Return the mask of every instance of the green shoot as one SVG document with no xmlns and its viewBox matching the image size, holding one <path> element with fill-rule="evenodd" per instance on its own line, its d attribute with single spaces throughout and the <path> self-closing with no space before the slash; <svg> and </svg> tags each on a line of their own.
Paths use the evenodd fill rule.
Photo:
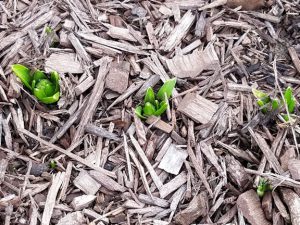
<svg viewBox="0 0 300 225">
<path fill-rule="evenodd" d="M 52 33 L 53 30 L 52 29 L 50 26 L 46 26 L 45 31 L 48 35 Z"/>
<path fill-rule="evenodd" d="M 17 75 L 15 76 L 19 77 L 22 82 L 34 95 L 38 100 L 46 104 L 50 104 L 54 103 L 58 101 L 60 96 L 59 77 L 58 73 L 54 71 L 50 73 L 50 80 L 45 74 L 45 73 L 39 70 L 35 70 L 31 76 L 32 73 L 29 68 L 19 64 L 15 64 L 13 65 L 12 66 L 12 71 Z"/>
<path fill-rule="evenodd" d="M 272 190 L 271 186 L 268 180 L 264 179 L 265 178 L 260 178 L 259 183 L 257 189 L 257 193 L 259 197 L 263 197 L 265 193 L 266 192 Z"/>
<path fill-rule="evenodd" d="M 257 103 L 263 113 L 265 114 L 271 111 L 276 111 L 278 110 L 286 104 L 287 105 L 288 113 L 292 114 L 294 112 L 296 104 L 296 100 L 293 94 L 292 88 L 290 87 L 289 87 L 285 90 L 284 95 L 284 99 L 278 100 L 280 99 L 274 98 L 275 99 L 272 98 L 267 94 L 261 91 L 254 89 L 252 90 L 253 94 L 257 99 Z M 280 114 L 285 121 L 289 121 L 289 119 L 288 115 L 284 114 Z"/>
<path fill-rule="evenodd" d="M 174 88 L 175 88 L 176 82 L 176 78 L 172 78 L 174 79 L 167 80 L 159 90 L 157 94 L 157 99 L 163 101 L 161 100 L 165 100 L 165 93 L 166 93 L 168 100 L 171 96 Z"/>
<path fill-rule="evenodd" d="M 176 83 L 176 79 L 175 78 L 165 82 L 163 86 L 161 87 L 156 95 L 151 87 L 148 88 L 145 95 L 144 100 L 144 104 L 142 105 L 137 106 L 135 110 L 135 114 L 141 119 L 145 119 L 150 116 L 160 116 L 167 110 L 168 106 L 168 100 L 171 96 Z"/>
<path fill-rule="evenodd" d="M 51 170 L 55 170 L 57 168 L 57 164 L 56 161 L 52 160 L 49 162 L 49 167 Z"/>
</svg>

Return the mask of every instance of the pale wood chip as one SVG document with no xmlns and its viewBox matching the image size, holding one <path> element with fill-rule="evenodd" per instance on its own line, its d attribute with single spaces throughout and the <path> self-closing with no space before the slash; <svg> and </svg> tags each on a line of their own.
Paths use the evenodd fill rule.
<svg viewBox="0 0 300 225">
<path fill-rule="evenodd" d="M 159 191 L 161 198 L 165 198 L 166 197 L 170 194 L 176 190 L 181 186 L 187 182 L 187 174 L 184 172 L 182 172 L 170 181 L 162 186 Z"/>
</svg>

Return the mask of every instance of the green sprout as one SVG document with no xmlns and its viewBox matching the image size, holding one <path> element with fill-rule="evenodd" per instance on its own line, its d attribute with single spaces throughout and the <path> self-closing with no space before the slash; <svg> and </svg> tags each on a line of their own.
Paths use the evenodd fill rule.
<svg viewBox="0 0 300 225">
<path fill-rule="evenodd" d="M 279 100 L 276 98 L 271 98 L 267 93 L 254 89 L 252 90 L 253 94 L 257 99 L 257 103 L 263 113 L 265 114 L 271 111 L 276 111 L 280 109 L 286 103 L 289 114 L 293 114 L 295 109 L 296 104 L 296 100 L 293 94 L 293 91 L 291 87 L 289 87 L 285 90 L 284 95 L 284 100 Z M 285 121 L 286 121 L 290 120 L 287 114 L 281 114 Z"/>
<path fill-rule="evenodd" d="M 161 115 L 167 110 L 168 106 L 168 100 L 171 96 L 176 83 L 176 78 L 172 78 L 174 79 L 167 80 L 159 90 L 155 96 L 155 94 L 152 88 L 153 87 L 149 87 L 146 92 L 144 99 L 144 104 L 142 105 L 137 106 L 135 110 L 136 115 L 142 119 L 145 119 L 150 116 L 159 116 Z"/>
<path fill-rule="evenodd" d="M 52 33 L 53 30 L 52 29 L 50 26 L 46 26 L 45 29 L 45 31 L 48 35 Z"/>
<path fill-rule="evenodd" d="M 257 189 L 257 193 L 259 197 L 263 197 L 265 193 L 265 192 L 273 190 L 272 189 L 272 188 L 268 180 L 264 179 L 265 178 L 260 178 L 259 183 Z"/>
<path fill-rule="evenodd" d="M 57 164 L 55 160 L 51 160 L 49 163 L 49 167 L 51 170 L 55 170 L 57 168 Z"/>
<path fill-rule="evenodd" d="M 59 77 L 58 73 L 56 71 L 52 71 L 50 74 L 50 80 L 45 74 L 45 73 L 39 70 L 32 71 L 28 68 L 20 64 L 15 64 L 11 66 L 12 70 L 15 74 L 22 82 L 34 95 L 38 100 L 46 104 L 50 104 L 54 103 L 58 101 L 60 96 Z"/>
</svg>

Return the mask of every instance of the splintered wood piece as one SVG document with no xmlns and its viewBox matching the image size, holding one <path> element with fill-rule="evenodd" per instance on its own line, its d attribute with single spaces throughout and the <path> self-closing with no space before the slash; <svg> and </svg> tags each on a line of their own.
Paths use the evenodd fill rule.
<svg viewBox="0 0 300 225">
<path fill-rule="evenodd" d="M 213 46 L 214 45 L 208 45 L 210 46 L 206 47 L 204 51 L 196 49 L 191 54 L 183 55 L 177 55 L 172 58 L 173 59 L 168 59 L 167 58 L 166 63 L 170 71 L 175 77 L 182 78 L 193 78 L 199 75 L 204 70 L 216 70 L 220 68 L 219 61 L 218 57 Z"/>
<path fill-rule="evenodd" d="M 294 159 L 290 160 L 289 160 L 288 164 L 288 168 L 290 172 L 293 179 L 296 180 L 300 180 L 300 160 Z"/>
<path fill-rule="evenodd" d="M 196 196 L 195 196 L 189 204 L 187 208 L 181 211 L 176 215 L 174 219 L 176 223 L 183 225 L 187 225 L 191 224 L 198 218 L 202 216 L 203 218 L 208 212 L 208 198 L 205 192 L 203 192 Z"/>
<path fill-rule="evenodd" d="M 76 74 L 83 73 L 83 69 L 81 63 L 77 60 L 76 59 L 76 54 L 72 53 L 52 53 L 45 61 L 45 72 L 49 73 L 52 71 L 56 71 L 59 73 L 72 73 Z"/>
<path fill-rule="evenodd" d="M 97 126 L 93 124 L 87 124 L 85 127 L 85 131 L 88 133 L 90 133 L 99 137 L 101 137 L 117 141 L 118 141 L 122 140 L 115 134 L 109 131 L 104 128 Z"/>
<path fill-rule="evenodd" d="M 52 216 L 53 210 L 56 202 L 56 198 L 59 190 L 63 182 L 65 174 L 64 172 L 58 172 L 57 174 L 53 176 L 53 181 L 48 193 L 45 205 L 43 214 L 42 216 L 41 225 L 48 225 L 50 224 L 50 220 Z"/>
<path fill-rule="evenodd" d="M 295 225 L 300 224 L 300 198 L 292 189 L 284 188 L 280 188 L 280 191 L 283 199 L 286 205 L 288 206 L 290 214 L 291 220 L 292 225 Z"/>
<path fill-rule="evenodd" d="M 138 140 L 139 144 L 142 146 L 144 146 L 145 145 L 147 141 L 146 136 L 146 129 L 144 124 L 141 120 L 136 114 L 134 110 L 135 109 L 132 109 L 134 120 L 135 127 L 136 133 Z"/>
<path fill-rule="evenodd" d="M 146 123 L 156 128 L 161 130 L 166 133 L 171 133 L 173 129 L 173 127 L 160 119 L 159 117 L 151 116 L 147 118 Z"/>
<path fill-rule="evenodd" d="M 281 166 L 274 153 L 275 152 L 272 152 L 264 138 L 259 134 L 256 132 L 255 132 L 250 128 L 248 129 L 251 135 L 254 139 L 260 148 L 266 158 L 272 167 L 276 172 L 280 174 L 284 173 L 284 171 Z"/>
<path fill-rule="evenodd" d="M 69 184 L 69 183 L 71 176 L 72 171 L 73 163 L 70 161 L 67 166 L 65 174 L 64 179 L 60 193 L 57 201 L 59 202 L 60 200 L 64 201 L 66 198 L 66 194 Z"/>
<path fill-rule="evenodd" d="M 164 170 L 169 173 L 176 175 L 178 175 L 179 172 L 182 166 L 188 155 L 187 151 L 175 146 L 174 144 L 171 144 L 166 153 L 162 159 L 159 165 L 159 168 Z"/>
<path fill-rule="evenodd" d="M 104 175 L 98 172 L 100 171 L 93 170 L 89 172 L 92 177 L 93 178 L 97 181 L 103 186 L 109 190 L 121 192 L 125 192 L 126 190 L 126 188 L 118 183 L 114 180 L 113 179 L 106 176 L 102 176 Z"/>
<path fill-rule="evenodd" d="M 105 78 L 108 72 L 112 58 L 106 56 L 102 58 L 102 62 L 99 68 L 98 75 L 93 89 L 87 104 L 86 108 L 84 109 L 82 118 L 74 135 L 72 142 L 73 143 L 77 142 L 80 138 L 81 136 L 84 132 L 85 127 L 92 118 L 95 112 L 96 108 L 98 104 L 101 99 L 104 88 Z"/>
<path fill-rule="evenodd" d="M 57 223 L 57 225 L 81 225 L 85 223 L 85 219 L 83 213 L 78 211 L 77 212 L 69 213 L 65 216 L 60 219 Z"/>
<path fill-rule="evenodd" d="M 273 196 L 274 203 L 280 214 L 286 221 L 290 221 L 290 215 L 287 210 L 286 207 L 280 198 L 277 192 L 275 191 L 270 192 L 272 193 L 272 198 Z"/>
<path fill-rule="evenodd" d="M 88 76 L 87 78 L 77 85 L 74 89 L 75 92 L 78 97 L 80 95 L 89 89 L 95 82 L 95 80 L 92 76 Z"/>
<path fill-rule="evenodd" d="M 230 178 L 241 188 L 245 187 L 248 182 L 249 182 L 251 178 L 239 161 L 235 160 L 236 159 L 232 156 L 227 155 L 225 157 L 227 165 L 227 171 L 229 175 Z"/>
<path fill-rule="evenodd" d="M 159 191 L 161 198 L 165 198 L 166 197 L 171 193 L 178 189 L 181 186 L 187 182 L 187 176 L 186 172 L 182 172 L 170 181 L 162 186 Z"/>
<path fill-rule="evenodd" d="M 272 219 L 273 203 L 272 196 L 271 192 L 266 192 L 263 197 L 262 202 L 262 208 L 265 214 L 266 217 L 270 222 Z"/>
<path fill-rule="evenodd" d="M 94 195 L 80 195 L 82 196 L 75 197 L 71 203 L 71 205 L 74 209 L 76 211 L 81 210 L 88 207 L 96 198 L 96 196 Z"/>
<path fill-rule="evenodd" d="M 261 8 L 265 6 L 265 0 L 227 0 L 227 6 L 233 8 L 235 8 L 239 6 L 242 6 L 242 9 L 245 10 L 256 10 Z"/>
<path fill-rule="evenodd" d="M 75 49 L 78 55 L 87 63 L 92 61 L 90 55 L 88 55 L 88 54 L 76 36 L 72 33 L 71 32 L 68 36 L 68 38 L 71 43 Z"/>
<path fill-rule="evenodd" d="M 109 72 L 106 77 L 105 86 L 111 90 L 121 94 L 126 90 L 128 85 L 128 81 L 130 69 L 130 63 L 126 61 L 115 61 L 111 63 L 111 66 Z"/>
<path fill-rule="evenodd" d="M 225 173 L 221 167 L 218 162 L 218 158 L 213 149 L 211 145 L 209 145 L 202 141 L 201 143 L 200 141 L 200 148 L 203 153 L 208 159 L 217 170 L 220 176 L 224 176 L 225 174 Z"/>
<path fill-rule="evenodd" d="M 216 222 L 222 224 L 226 224 L 231 221 L 234 216 L 236 215 L 237 211 L 237 207 L 235 204 L 231 209 L 226 212 L 226 213 Z"/>
<path fill-rule="evenodd" d="M 165 3 L 167 6 L 171 8 L 173 5 L 177 5 L 180 9 L 188 10 L 186 9 L 196 9 L 205 4 L 207 3 L 203 0 L 166 0 Z"/>
<path fill-rule="evenodd" d="M 95 195 L 101 186 L 101 184 L 100 184 L 94 179 L 84 170 L 82 170 L 74 180 L 73 182 L 75 186 L 85 193 L 85 194 L 90 195 Z"/>
<path fill-rule="evenodd" d="M 128 41 L 137 42 L 136 38 L 132 35 L 128 29 L 119 27 L 111 26 L 109 26 L 109 28 L 107 32 L 108 35 L 115 39 L 127 40 Z"/>
<path fill-rule="evenodd" d="M 187 11 L 183 17 L 181 19 L 178 24 L 172 31 L 168 37 L 164 42 L 162 48 L 165 51 L 170 51 L 174 49 L 181 41 L 185 36 L 191 27 L 195 19 L 195 15 L 192 14 L 191 11 Z"/>
<path fill-rule="evenodd" d="M 218 105 L 206 99 L 195 93 L 188 93 L 179 104 L 178 106 L 178 110 L 195 121 L 199 123 L 205 124 L 209 122 L 218 109 Z"/>
<path fill-rule="evenodd" d="M 138 197 L 138 199 L 142 202 L 146 204 L 160 206 L 158 207 L 166 208 L 170 206 L 169 202 L 163 199 L 153 196 L 152 197 L 144 194 L 140 194 Z"/>
<path fill-rule="evenodd" d="M 121 50 L 122 51 L 130 52 L 135 54 L 148 55 L 148 53 L 144 51 L 140 50 L 140 48 L 132 45 L 128 43 L 123 43 L 115 41 L 105 39 L 98 36 L 92 34 L 88 34 L 83 32 L 79 32 L 77 33 L 81 38 L 100 44 L 109 47 Z"/>
<path fill-rule="evenodd" d="M 267 225 L 271 225 L 267 220 L 262 209 L 261 203 L 259 198 L 257 194 L 254 190 L 250 190 L 246 192 L 245 192 L 238 197 L 237 201 L 237 205 L 238 209 L 242 212 L 244 217 L 248 220 L 250 224 L 255 225 L 263 225 L 261 224 Z"/>
<path fill-rule="evenodd" d="M 131 135 L 130 136 L 131 141 L 135 148 L 138 153 L 138 154 L 149 172 L 153 180 L 153 181 L 158 189 L 160 190 L 160 189 L 163 185 L 163 184 L 158 176 L 155 171 L 148 159 L 143 150 L 140 146 L 136 139 Z"/>
<path fill-rule="evenodd" d="M 298 72 L 299 74 L 300 72 L 300 60 L 296 51 L 294 47 L 289 47 L 288 50 L 292 60 Z"/>
<path fill-rule="evenodd" d="M 227 3 L 227 0 L 216 0 L 210 3 L 211 4 L 206 4 L 206 5 L 198 9 L 199 11 L 203 11 L 204 10 L 213 8 L 224 5 Z"/>
<path fill-rule="evenodd" d="M 7 166 L 8 166 L 8 161 L 5 159 L 1 159 L 0 162 L 0 185 L 4 180 L 4 178 Z"/>
</svg>

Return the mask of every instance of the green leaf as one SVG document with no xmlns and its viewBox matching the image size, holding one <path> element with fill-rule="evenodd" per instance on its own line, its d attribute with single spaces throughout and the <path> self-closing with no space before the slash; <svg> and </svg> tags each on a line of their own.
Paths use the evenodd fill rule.
<svg viewBox="0 0 300 225">
<path fill-rule="evenodd" d="M 154 105 L 155 103 L 155 94 L 152 88 L 153 87 L 149 87 L 146 92 L 144 99 L 144 103 L 145 105 L 148 101 L 149 102 Z"/>
<path fill-rule="evenodd" d="M 39 81 L 36 85 L 35 89 L 39 89 L 43 91 L 44 93 L 44 97 L 48 97 L 56 93 L 55 90 L 55 86 L 50 80 L 46 79 L 43 79 Z"/>
<path fill-rule="evenodd" d="M 293 95 L 293 92 L 291 87 L 288 87 L 284 93 L 284 98 L 288 107 L 288 109 L 289 113 L 293 113 L 294 112 L 295 104 L 296 106 L 296 101 Z"/>
<path fill-rule="evenodd" d="M 143 115 L 147 116 L 151 116 L 154 115 L 154 114 L 156 110 L 154 106 L 149 102 L 146 102 L 143 109 Z"/>
<path fill-rule="evenodd" d="M 44 79 L 48 79 L 46 75 L 44 74 L 45 73 L 39 70 L 35 70 L 35 72 L 33 74 L 33 79 L 31 85 L 32 89 L 34 89 L 35 88 L 37 83 L 41 80 Z"/>
<path fill-rule="evenodd" d="M 276 111 L 277 110 L 279 109 L 280 105 L 279 100 L 277 99 L 273 99 L 272 102 L 272 110 Z"/>
<path fill-rule="evenodd" d="M 31 82 L 32 84 L 32 77 L 30 73 L 30 69 L 20 64 L 15 64 L 11 66 L 12 70 L 15 74 L 22 82 L 26 87 L 32 91 Z"/>
<path fill-rule="evenodd" d="M 142 115 L 142 106 L 137 106 L 135 110 L 135 113 L 138 117 L 142 119 L 146 119 L 146 117 Z"/>
<path fill-rule="evenodd" d="M 168 106 L 167 102 L 163 101 L 160 103 L 160 105 L 159 110 L 158 108 L 154 114 L 156 116 L 160 116 L 161 115 L 167 110 Z"/>
<path fill-rule="evenodd" d="M 269 184 L 268 180 L 267 180 L 263 178 L 262 177 L 259 181 L 259 183 L 257 189 L 257 193 L 259 197 L 263 197 L 266 191 L 270 191 L 272 189 L 270 184 Z"/>
<path fill-rule="evenodd" d="M 155 104 L 154 105 L 157 110 L 160 106 L 159 101 L 157 100 L 155 100 Z"/>
<path fill-rule="evenodd" d="M 40 101 L 46 104 L 51 104 L 55 103 L 59 100 L 60 96 L 60 92 L 55 93 L 54 95 L 47 97 L 46 97 L 39 99 Z"/>
<path fill-rule="evenodd" d="M 253 95 L 258 99 L 261 99 L 269 97 L 268 96 L 268 94 L 262 91 L 258 90 L 254 88 L 252 90 Z"/>
<path fill-rule="evenodd" d="M 163 101 L 161 100 L 165 100 L 165 93 L 166 93 L 168 100 L 171 97 L 173 90 L 176 84 L 176 78 L 172 78 L 174 79 L 167 80 L 159 90 L 157 94 L 157 99 Z"/>
<path fill-rule="evenodd" d="M 52 71 L 50 77 L 51 82 L 55 85 L 55 92 L 58 92 L 60 88 L 59 83 L 60 78 L 58 73 L 56 71 Z"/>
</svg>

